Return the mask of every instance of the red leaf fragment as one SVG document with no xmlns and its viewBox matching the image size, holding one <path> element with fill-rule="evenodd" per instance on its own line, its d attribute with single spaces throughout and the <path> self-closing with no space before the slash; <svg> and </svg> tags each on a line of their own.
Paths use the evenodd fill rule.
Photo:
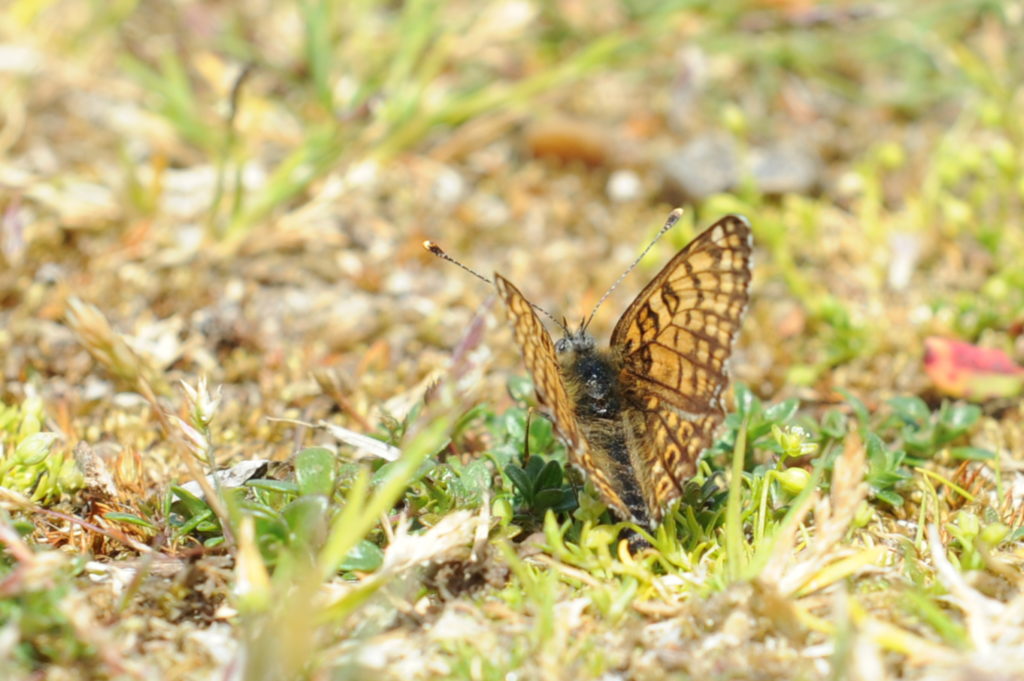
<svg viewBox="0 0 1024 681">
<path fill-rule="evenodd" d="M 1003 351 L 993 348 L 985 348 L 961 341 L 936 337 L 925 338 L 925 371 L 937 389 L 946 395 L 974 400 L 982 400 L 999 397 L 1009 397 L 1019 394 L 1024 386 L 1024 368 L 1018 365 Z"/>
</svg>

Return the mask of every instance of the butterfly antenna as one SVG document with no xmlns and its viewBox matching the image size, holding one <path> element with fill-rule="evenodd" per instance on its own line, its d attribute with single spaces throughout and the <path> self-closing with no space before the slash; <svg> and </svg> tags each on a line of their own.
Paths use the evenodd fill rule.
<svg viewBox="0 0 1024 681">
<path fill-rule="evenodd" d="M 584 330 L 588 327 L 598 310 L 603 303 L 617 287 L 632 271 L 667 231 L 674 227 L 683 214 L 683 208 L 676 208 L 671 212 L 662 228 L 643 251 L 634 261 L 619 277 L 605 293 L 597 303 L 581 328 Z"/>
<path fill-rule="evenodd" d="M 479 279 L 493 286 L 494 282 L 490 279 L 482 275 L 449 255 L 436 243 L 426 239 L 422 244 L 425 250 L 442 259 L 450 263 L 455 265 Z M 543 314 L 557 325 L 568 335 L 568 330 L 566 324 L 557 320 L 550 312 L 531 302 L 527 301 L 534 309 Z"/>
<path fill-rule="evenodd" d="M 475 271 L 454 258 L 448 255 L 439 245 L 434 242 L 426 239 L 422 244 L 425 250 L 442 259 L 450 263 L 455 265 L 479 279 L 493 286 L 493 282 L 488 278 Z"/>
<path fill-rule="evenodd" d="M 561 322 L 549 312 L 543 308 L 529 301 L 527 301 L 535 310 L 541 313 L 561 328 L 565 335 L 569 335 L 568 327 L 563 321 Z"/>
</svg>

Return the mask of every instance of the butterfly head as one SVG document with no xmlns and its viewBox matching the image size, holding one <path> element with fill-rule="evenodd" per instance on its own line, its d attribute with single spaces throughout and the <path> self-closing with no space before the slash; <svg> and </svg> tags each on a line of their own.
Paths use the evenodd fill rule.
<svg viewBox="0 0 1024 681">
<path fill-rule="evenodd" d="M 592 351 L 595 347 L 595 340 L 583 327 L 574 332 L 567 329 L 564 336 L 555 343 L 555 349 L 557 354 L 561 357 L 565 357 L 568 353 L 577 354 L 586 353 Z"/>
</svg>

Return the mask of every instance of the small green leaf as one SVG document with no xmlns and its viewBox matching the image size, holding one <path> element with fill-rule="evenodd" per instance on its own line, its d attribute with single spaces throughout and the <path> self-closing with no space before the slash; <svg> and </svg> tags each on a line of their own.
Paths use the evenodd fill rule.
<svg viewBox="0 0 1024 681">
<path fill-rule="evenodd" d="M 197 516 L 210 512 L 208 505 L 204 501 L 180 486 L 172 485 L 171 488 L 172 493 L 182 502 L 190 516 Z"/>
<path fill-rule="evenodd" d="M 492 471 L 486 459 L 475 459 L 460 469 L 455 469 L 459 476 L 457 481 L 462 497 L 471 498 L 478 502 L 482 497 L 484 491 L 490 489 L 492 482 Z"/>
<path fill-rule="evenodd" d="M 916 396 L 904 396 L 891 398 L 888 403 L 895 413 L 901 418 L 911 423 L 922 425 L 926 424 L 930 418 L 930 412 L 926 403 Z"/>
<path fill-rule="evenodd" d="M 115 522 L 120 522 L 132 524 L 154 530 L 158 529 L 154 524 L 147 520 L 131 513 L 115 512 L 109 512 L 102 515 L 106 519 Z"/>
<path fill-rule="evenodd" d="M 525 439 L 526 431 L 525 423 L 526 419 L 526 411 L 515 409 L 510 409 L 504 416 L 504 426 L 509 439 L 515 442 L 521 442 Z"/>
<path fill-rule="evenodd" d="M 529 503 L 532 499 L 533 491 L 533 487 L 531 479 L 523 469 L 515 465 L 510 465 L 505 468 L 505 473 L 509 478 L 518 493 Z"/>
<path fill-rule="evenodd" d="M 542 469 L 546 463 L 546 461 L 540 457 L 531 457 L 526 463 L 524 469 L 531 481 L 536 480 L 540 474 Z"/>
<path fill-rule="evenodd" d="M 805 488 L 811 477 L 811 473 L 803 468 L 791 467 L 780 472 L 775 476 L 779 483 L 786 492 L 793 496 L 797 495 Z"/>
<path fill-rule="evenodd" d="M 537 417 L 530 420 L 530 449 L 531 453 L 539 453 L 546 452 L 551 448 L 555 441 L 552 422 L 547 418 Z"/>
<path fill-rule="evenodd" d="M 572 501 L 572 495 L 566 490 L 559 488 L 549 488 L 538 491 L 535 496 L 534 501 L 534 511 L 541 513 L 548 509 L 557 510 L 566 504 L 568 495 L 570 501 Z"/>
<path fill-rule="evenodd" d="M 978 421 L 981 415 L 981 409 L 977 405 L 961 404 L 957 404 L 948 409 L 943 409 L 940 413 L 940 424 L 954 437 L 965 432 Z"/>
<path fill-rule="evenodd" d="M 21 466 L 34 466 L 43 462 L 49 454 L 52 447 L 59 437 L 57 433 L 43 432 L 37 432 L 26 437 L 15 447 L 14 458 Z"/>
<path fill-rule="evenodd" d="M 842 438 L 847 433 L 847 421 L 846 416 L 836 409 L 829 409 L 825 414 L 821 422 L 821 430 L 822 434 L 834 439 Z"/>
<path fill-rule="evenodd" d="M 759 401 L 746 384 L 741 382 L 734 382 L 734 395 L 737 413 L 741 421 L 744 416 L 751 412 L 759 405 Z"/>
<path fill-rule="evenodd" d="M 214 514 L 208 509 L 202 513 L 195 515 L 178 527 L 175 536 L 178 537 L 184 536 L 193 532 L 201 524 L 205 522 Z"/>
<path fill-rule="evenodd" d="M 312 541 L 317 542 L 325 536 L 328 524 L 329 508 L 328 497 L 324 495 L 307 495 L 298 498 L 290 503 L 281 510 L 281 515 L 287 525 L 289 532 L 289 541 L 293 543 L 306 544 Z"/>
<path fill-rule="evenodd" d="M 355 545 L 342 562 L 338 569 L 341 571 L 350 571 L 371 572 L 378 569 L 383 563 L 384 554 L 380 547 L 368 540 L 362 540 Z"/>
<path fill-rule="evenodd" d="M 252 500 L 247 500 L 242 503 L 242 507 L 257 519 L 264 519 L 276 521 L 280 521 L 281 517 L 278 511 L 273 507 L 260 501 Z"/>
<path fill-rule="evenodd" d="M 867 424 L 869 417 L 869 411 L 863 402 L 846 389 L 841 388 L 837 388 L 837 392 L 841 394 L 853 410 L 858 420 L 862 425 Z"/>
<path fill-rule="evenodd" d="M 259 516 L 253 515 L 256 536 L 261 546 L 270 555 L 276 554 L 282 545 L 290 539 L 290 531 L 288 525 L 282 516 L 278 515 L 270 516 Z"/>
<path fill-rule="evenodd" d="M 935 438 L 933 430 L 930 428 L 918 431 L 913 429 L 913 426 L 907 426 L 902 432 L 904 444 L 910 452 L 926 457 L 934 456 L 935 451 Z"/>
<path fill-rule="evenodd" d="M 533 484 L 533 488 L 535 492 L 542 490 L 553 488 L 557 488 L 561 486 L 563 479 L 561 466 L 555 460 L 548 460 L 536 477 Z"/>
<path fill-rule="evenodd" d="M 310 447 L 299 452 L 295 458 L 295 472 L 297 484 L 302 495 L 320 495 L 329 496 L 333 491 L 335 483 L 335 457 L 330 450 L 320 447 Z"/>
<path fill-rule="evenodd" d="M 561 490 L 562 494 L 562 500 L 554 505 L 550 506 L 551 510 L 557 513 L 563 513 L 572 511 L 576 509 L 578 505 L 576 494 L 574 492 L 571 488 L 564 488 Z"/>
<path fill-rule="evenodd" d="M 488 408 L 486 404 L 481 403 L 469 409 L 461 415 L 454 425 L 452 431 L 452 438 L 456 439 L 473 423 L 488 413 Z"/>
<path fill-rule="evenodd" d="M 886 490 L 879 490 L 875 492 L 875 497 L 884 502 L 894 507 L 901 507 L 904 501 L 903 497 L 897 493 Z"/>
<path fill-rule="evenodd" d="M 534 394 L 534 387 L 532 381 L 528 378 L 524 376 L 514 376 L 509 378 L 507 385 L 508 392 L 512 399 L 519 403 L 528 404 L 532 401 Z"/>
<path fill-rule="evenodd" d="M 245 482 L 244 487 L 250 487 L 269 492 L 295 496 L 299 494 L 299 487 L 294 482 L 279 480 L 260 478 L 255 478 Z"/>
<path fill-rule="evenodd" d="M 400 469 L 406 464 L 400 459 L 395 461 L 385 463 L 375 470 L 372 476 L 371 481 L 374 486 L 384 483 L 393 473 L 394 469 Z M 419 481 L 435 467 L 437 461 L 427 458 L 420 464 L 415 472 L 408 481 L 409 486 Z"/>
<path fill-rule="evenodd" d="M 970 446 L 955 447 L 950 449 L 950 453 L 953 458 L 964 460 L 972 460 L 987 461 L 996 459 L 996 454 L 988 449 Z"/>
<path fill-rule="evenodd" d="M 868 433 L 865 443 L 866 455 L 870 461 L 879 461 L 884 459 L 886 451 L 885 446 L 881 439 L 874 433 Z"/>
<path fill-rule="evenodd" d="M 979 535 L 979 539 L 984 546 L 991 549 L 1003 542 L 1010 533 L 1010 528 L 1002 522 L 994 522 L 983 527 Z"/>
<path fill-rule="evenodd" d="M 791 398 L 782 402 L 771 405 L 764 410 L 764 419 L 774 424 L 780 424 L 788 422 L 795 414 L 799 407 L 799 400 L 795 398 Z"/>
</svg>

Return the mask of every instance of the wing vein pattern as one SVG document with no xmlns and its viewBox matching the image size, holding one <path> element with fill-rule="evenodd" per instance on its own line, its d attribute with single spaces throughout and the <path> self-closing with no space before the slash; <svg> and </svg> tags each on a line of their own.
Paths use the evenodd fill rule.
<svg viewBox="0 0 1024 681">
<path fill-rule="evenodd" d="M 496 287 L 506 306 L 512 320 L 515 339 L 522 352 L 528 370 L 533 378 L 538 399 L 553 422 L 556 430 L 568 445 L 570 462 L 583 468 L 593 479 L 595 486 L 605 498 L 606 503 L 621 510 L 628 508 L 604 471 L 594 463 L 592 452 L 573 411 L 573 404 L 561 374 L 553 341 L 529 302 L 516 287 L 496 272 L 495 277 Z"/>
<path fill-rule="evenodd" d="M 636 297 L 616 325 L 611 338 L 612 351 L 620 353 L 622 364 L 620 382 L 639 415 L 633 418 L 635 465 L 643 471 L 647 482 L 641 486 L 655 520 L 659 522 L 666 506 L 682 493 L 682 483 L 694 474 L 698 455 L 709 446 L 725 411 L 720 399 L 729 379 L 726 364 L 748 300 L 751 275 L 752 238 L 749 223 L 741 216 L 726 216 L 703 232 L 669 262 Z"/>
</svg>

